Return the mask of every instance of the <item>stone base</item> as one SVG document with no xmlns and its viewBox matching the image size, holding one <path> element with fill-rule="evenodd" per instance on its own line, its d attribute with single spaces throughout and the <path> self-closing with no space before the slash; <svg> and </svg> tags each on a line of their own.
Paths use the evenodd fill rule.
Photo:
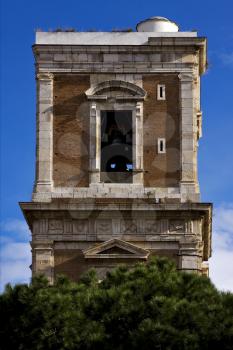
<svg viewBox="0 0 233 350">
<path fill-rule="evenodd" d="M 202 273 L 203 268 L 202 262 L 207 261 L 211 253 L 210 238 L 211 229 L 212 207 L 209 203 L 195 203 L 157 204 L 151 199 L 101 199 L 54 200 L 49 203 L 38 203 L 34 202 L 19 203 L 32 233 L 32 274 L 42 273 L 46 275 L 51 283 L 57 274 L 65 274 L 74 280 L 78 280 L 82 274 L 90 268 L 95 267 L 101 279 L 107 271 L 122 263 L 131 265 L 139 261 L 147 261 L 152 256 L 156 255 L 169 257 L 175 261 L 178 269 Z"/>
</svg>

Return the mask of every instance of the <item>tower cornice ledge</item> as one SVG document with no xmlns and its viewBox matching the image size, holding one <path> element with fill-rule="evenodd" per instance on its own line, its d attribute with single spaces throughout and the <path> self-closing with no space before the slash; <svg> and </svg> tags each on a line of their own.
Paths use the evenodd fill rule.
<svg viewBox="0 0 233 350">
<path fill-rule="evenodd" d="M 91 199 L 60 200 L 58 201 L 54 200 L 50 203 L 22 202 L 19 203 L 27 223 L 31 230 L 34 220 L 56 217 L 58 219 L 71 219 L 85 217 L 98 212 L 103 216 L 109 217 L 119 214 L 121 218 L 123 212 L 131 212 L 131 217 L 152 217 L 157 219 L 170 218 L 177 220 L 183 218 L 185 221 L 188 217 L 191 219 L 202 217 L 203 221 L 203 232 L 204 250 L 203 252 L 204 260 L 208 260 L 211 255 L 211 241 L 212 219 L 212 203 L 159 203 L 155 203 L 155 201 L 151 199 L 138 199 L 118 198 L 112 199 L 108 198 L 96 199 Z"/>
</svg>

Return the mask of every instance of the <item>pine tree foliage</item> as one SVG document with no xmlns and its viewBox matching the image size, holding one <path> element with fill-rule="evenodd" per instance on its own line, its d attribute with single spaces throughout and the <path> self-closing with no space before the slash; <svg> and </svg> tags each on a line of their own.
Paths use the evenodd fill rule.
<svg viewBox="0 0 233 350">
<path fill-rule="evenodd" d="M 49 286 L 47 280 L 41 276 L 34 278 L 30 285 L 6 286 L 5 291 L 0 297 L 1 317 L 1 349 L 38 350 L 80 350 L 126 350 L 148 349 L 169 350 L 201 350 L 214 349 L 229 350 L 233 348 L 233 294 L 219 292 L 208 278 L 192 274 L 177 272 L 174 263 L 165 258 L 155 258 L 147 264 L 138 264 L 132 269 L 122 265 L 108 274 L 100 284 L 94 270 L 90 270 L 78 283 L 71 282 L 65 276 L 58 277 L 54 286 Z"/>
</svg>

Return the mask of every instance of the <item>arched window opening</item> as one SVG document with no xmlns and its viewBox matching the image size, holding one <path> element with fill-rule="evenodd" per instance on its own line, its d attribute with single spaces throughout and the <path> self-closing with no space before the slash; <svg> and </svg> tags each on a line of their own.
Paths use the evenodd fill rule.
<svg viewBox="0 0 233 350">
<path fill-rule="evenodd" d="M 132 111 L 125 110 L 121 111 L 101 111 L 101 163 L 102 181 L 105 182 L 106 174 L 109 182 L 131 182 L 132 180 L 133 161 L 132 142 Z M 114 172 L 118 175 L 113 175 Z"/>
</svg>

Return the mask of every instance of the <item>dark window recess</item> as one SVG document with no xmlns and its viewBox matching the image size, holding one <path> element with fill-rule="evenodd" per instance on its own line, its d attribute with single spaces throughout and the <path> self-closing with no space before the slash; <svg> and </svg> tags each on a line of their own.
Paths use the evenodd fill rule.
<svg viewBox="0 0 233 350">
<path fill-rule="evenodd" d="M 164 150 L 164 143 L 161 139 L 160 141 L 160 152 L 163 152 Z"/>
<path fill-rule="evenodd" d="M 101 181 L 108 182 L 132 182 L 132 172 L 133 168 L 132 153 L 132 111 L 102 111 L 101 114 Z"/>
<path fill-rule="evenodd" d="M 160 98 L 161 98 L 165 97 L 163 95 L 163 88 L 164 87 L 160 86 Z"/>
</svg>

